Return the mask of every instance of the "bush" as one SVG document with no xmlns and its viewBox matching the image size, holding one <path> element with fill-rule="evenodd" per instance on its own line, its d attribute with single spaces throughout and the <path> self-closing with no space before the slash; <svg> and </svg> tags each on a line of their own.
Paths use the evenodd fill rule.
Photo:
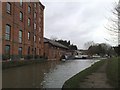
<svg viewBox="0 0 120 90">
<path fill-rule="evenodd" d="M 9 68 L 22 66 L 32 64 L 36 64 L 46 61 L 45 59 L 41 59 L 37 60 L 14 60 L 10 61 L 2 62 L 2 69 L 6 69 Z"/>
<path fill-rule="evenodd" d="M 10 59 L 10 55 L 2 55 L 2 59 L 5 60 L 6 60 Z"/>
<path fill-rule="evenodd" d="M 24 59 L 32 59 L 33 57 L 33 55 L 28 55 L 24 56 Z"/>
<path fill-rule="evenodd" d="M 19 59 L 23 58 L 27 60 L 33 59 L 33 55 L 21 55 L 23 56 L 17 55 L 2 55 L 2 60 L 10 60 L 8 59 L 15 60 L 21 60 Z M 35 54 L 34 59 L 39 59 L 44 58 L 42 59 L 47 59 L 47 57 L 43 56 L 36 55 Z"/>
<path fill-rule="evenodd" d="M 116 87 L 120 86 L 120 85 L 117 84 L 120 84 L 120 77 L 119 79 L 120 70 L 118 70 L 118 66 L 120 66 L 120 58 L 113 58 L 111 59 L 110 59 L 108 63 L 106 72 L 107 74 L 108 80 L 108 84 L 109 82 L 112 86 Z"/>
<path fill-rule="evenodd" d="M 11 60 L 19 60 L 21 57 L 18 55 L 12 55 L 10 56 Z"/>
<path fill-rule="evenodd" d="M 35 55 L 35 59 L 39 59 L 41 57 L 39 55 Z"/>
</svg>

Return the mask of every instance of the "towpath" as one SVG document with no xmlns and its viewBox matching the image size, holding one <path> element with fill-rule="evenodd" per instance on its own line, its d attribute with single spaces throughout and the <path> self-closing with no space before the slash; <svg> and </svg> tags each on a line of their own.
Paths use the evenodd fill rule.
<svg viewBox="0 0 120 90">
<path fill-rule="evenodd" d="M 107 62 L 105 62 L 103 66 L 102 66 L 95 72 L 90 75 L 87 76 L 83 82 L 80 82 L 80 88 L 114 88 L 108 84 L 107 81 L 106 70 Z"/>
</svg>

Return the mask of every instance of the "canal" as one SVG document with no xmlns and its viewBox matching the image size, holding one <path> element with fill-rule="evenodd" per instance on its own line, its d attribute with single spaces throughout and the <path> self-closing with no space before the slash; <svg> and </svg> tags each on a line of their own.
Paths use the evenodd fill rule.
<svg viewBox="0 0 120 90">
<path fill-rule="evenodd" d="M 37 64 L 28 65 L 20 67 L 14 68 L 6 69 L 2 71 L 2 87 L 5 88 L 43 88 L 41 87 L 48 88 L 61 88 L 65 81 L 74 75 L 88 67 L 95 62 L 99 60 L 67 60 L 66 62 L 54 61 L 50 61 Z"/>
</svg>

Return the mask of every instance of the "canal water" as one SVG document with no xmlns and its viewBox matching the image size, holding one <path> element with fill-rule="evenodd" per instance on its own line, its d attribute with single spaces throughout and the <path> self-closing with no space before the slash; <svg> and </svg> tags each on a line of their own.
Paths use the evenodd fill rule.
<svg viewBox="0 0 120 90">
<path fill-rule="evenodd" d="M 88 67 L 95 62 L 99 60 L 67 60 L 66 62 L 54 61 L 45 62 L 37 64 L 28 65 L 20 67 L 14 68 L 6 69 L 2 71 L 2 87 L 5 88 L 43 88 L 41 87 L 48 88 L 61 88 L 65 81 L 74 75 Z"/>
</svg>

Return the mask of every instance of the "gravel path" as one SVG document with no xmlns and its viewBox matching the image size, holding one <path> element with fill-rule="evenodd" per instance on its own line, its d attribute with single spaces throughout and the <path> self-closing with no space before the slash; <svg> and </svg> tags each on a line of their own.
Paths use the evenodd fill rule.
<svg viewBox="0 0 120 90">
<path fill-rule="evenodd" d="M 106 61 L 105 64 L 99 68 L 96 72 L 91 74 L 92 75 L 88 75 L 84 81 L 80 83 L 80 88 L 114 88 L 108 84 L 107 81 L 107 77 L 105 71 L 106 73 L 106 69 L 107 63 Z"/>
</svg>

